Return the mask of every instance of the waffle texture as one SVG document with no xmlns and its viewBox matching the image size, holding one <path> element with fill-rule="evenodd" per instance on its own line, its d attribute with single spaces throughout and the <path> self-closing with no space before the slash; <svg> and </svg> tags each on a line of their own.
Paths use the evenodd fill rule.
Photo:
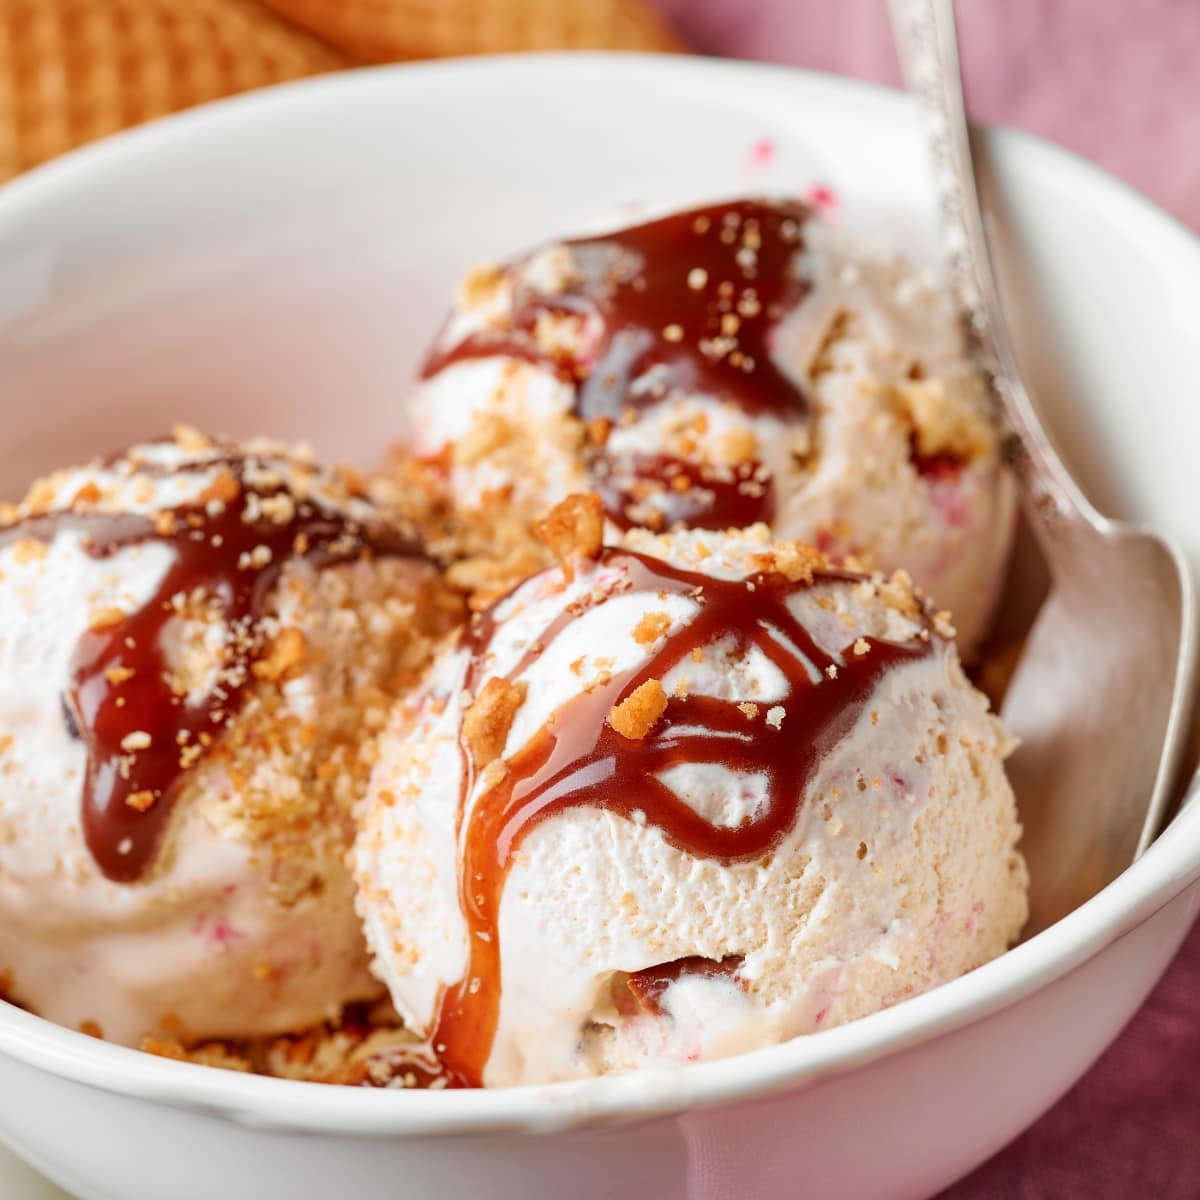
<svg viewBox="0 0 1200 1200">
<path fill-rule="evenodd" d="M 160 115 L 261 86 L 362 64 L 466 54 L 552 48 L 666 50 L 683 48 L 665 24 L 638 0 L 331 0 L 0 0 L 0 181 L 91 140 Z"/>
<path fill-rule="evenodd" d="M 368 63 L 467 54 L 560 49 L 593 49 L 664 51 L 681 50 L 681 44 L 657 13 L 639 0 L 263 0 L 268 8 L 310 30 L 360 63 Z"/>
</svg>

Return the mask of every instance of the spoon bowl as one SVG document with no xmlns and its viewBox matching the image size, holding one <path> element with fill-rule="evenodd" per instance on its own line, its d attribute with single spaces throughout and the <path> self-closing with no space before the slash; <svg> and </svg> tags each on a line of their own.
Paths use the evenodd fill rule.
<svg viewBox="0 0 1200 1200">
<path fill-rule="evenodd" d="M 1020 801 L 1024 851 L 1031 875 L 1031 913 L 1027 936 L 1046 927 L 1102 889 L 1147 847 L 1161 825 L 1169 800 L 1186 725 L 1194 599 L 1189 575 L 1172 544 L 1138 529 L 1101 519 L 1085 526 L 1067 521 L 1042 536 L 1053 571 L 1054 587 L 1035 623 L 1004 701 L 1003 719 L 1022 744 L 1009 764 L 1009 775 Z"/>
</svg>

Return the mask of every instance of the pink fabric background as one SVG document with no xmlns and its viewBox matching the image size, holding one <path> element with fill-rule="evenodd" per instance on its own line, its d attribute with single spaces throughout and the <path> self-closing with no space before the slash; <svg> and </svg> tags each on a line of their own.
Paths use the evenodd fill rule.
<svg viewBox="0 0 1200 1200">
<path fill-rule="evenodd" d="M 1200 230 L 1200 0 L 960 0 L 958 7 L 968 97 L 973 116 L 1030 130 L 1076 151 L 1129 181 L 1193 228 Z M 978 1171 L 943 1194 L 942 1200 L 1197 1200 L 1200 1196 L 1200 925 L 1148 1003 L 1090 1074 L 1035 1126 Z M 899 82 L 882 0 L 658 0 L 680 31 L 701 52 L 797 64 L 885 82 Z"/>
<path fill-rule="evenodd" d="M 1200 229 L 1200 2 L 1196 0 L 960 0 L 958 7 L 964 71 L 973 117 L 1026 129 L 1072 149 L 1127 180 L 1194 228 Z M 890 83 L 900 82 L 882 0 L 658 0 L 659 5 L 689 42 L 702 52 L 800 65 Z"/>
</svg>

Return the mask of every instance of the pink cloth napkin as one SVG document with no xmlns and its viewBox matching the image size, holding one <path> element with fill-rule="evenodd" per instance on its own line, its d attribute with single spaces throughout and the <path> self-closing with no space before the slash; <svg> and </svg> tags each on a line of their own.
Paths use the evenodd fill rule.
<svg viewBox="0 0 1200 1200">
<path fill-rule="evenodd" d="M 1100 0 L 995 0 L 958 4 L 968 96 L 973 116 L 1024 128 L 1072 149 L 1129 181 L 1193 228 L 1200 229 L 1200 0 L 1141 0 L 1137 5 Z M 1200 1188 L 1200 925 L 1144 1008 L 1091 1072 L 1033 1127 L 984 1166 L 945 1192 L 940 1200 L 1198 1200 Z M 695 48 L 713 54 L 791 63 L 896 84 L 899 80 L 882 0 L 658 0 Z"/>
<path fill-rule="evenodd" d="M 1195 0 L 1138 0 L 1137 4 L 1100 0 L 971 0 L 958 5 L 964 68 L 972 116 L 1024 128 L 1072 149 L 1129 181 L 1192 227 L 1200 230 L 1200 4 Z M 661 8 L 693 46 L 706 53 L 789 63 L 890 83 L 900 82 L 882 0 L 657 0 Z"/>
</svg>

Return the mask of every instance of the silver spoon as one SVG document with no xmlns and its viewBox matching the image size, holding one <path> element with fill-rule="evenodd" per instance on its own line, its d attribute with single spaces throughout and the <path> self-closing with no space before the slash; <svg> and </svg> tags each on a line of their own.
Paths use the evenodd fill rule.
<svg viewBox="0 0 1200 1200">
<path fill-rule="evenodd" d="M 997 395 L 1024 512 L 1049 568 L 1052 589 L 1031 631 L 1005 699 L 1003 719 L 1022 744 L 1009 765 L 1024 827 L 1023 847 L 1031 874 L 1029 933 L 1044 928 L 1095 894 L 1145 850 L 1159 829 L 1168 805 L 1188 727 L 1195 654 L 1196 620 L 1193 578 L 1178 547 L 1153 531 L 1105 518 L 1083 496 L 1049 439 L 1018 370 L 995 285 L 976 186 L 957 49 L 953 0 L 889 0 L 894 37 L 905 76 L 927 119 L 946 255 L 974 353 Z"/>
</svg>

